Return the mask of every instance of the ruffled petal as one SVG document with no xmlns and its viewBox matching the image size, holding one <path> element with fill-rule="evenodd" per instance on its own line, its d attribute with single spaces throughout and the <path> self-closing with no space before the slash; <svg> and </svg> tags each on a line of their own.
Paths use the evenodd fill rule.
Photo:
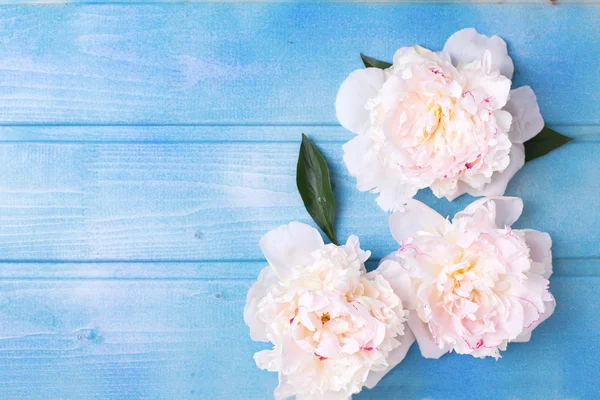
<svg viewBox="0 0 600 400">
<path fill-rule="evenodd" d="M 259 352 L 255 353 L 254 358 L 256 364 L 259 369 L 266 370 L 272 372 L 277 372 L 280 367 L 280 360 L 278 355 L 275 351 L 271 350 L 264 350 Z"/>
<path fill-rule="evenodd" d="M 393 66 L 392 68 L 395 74 L 401 75 L 409 70 L 411 65 L 416 63 L 420 63 L 425 60 L 439 64 L 449 63 L 450 61 L 449 57 L 446 53 L 434 52 L 421 46 L 416 45 L 411 47 L 403 47 L 398 49 L 394 55 L 393 60 Z"/>
<path fill-rule="evenodd" d="M 244 320 L 250 329 L 250 336 L 252 340 L 257 341 L 268 342 L 269 340 L 266 334 L 266 325 L 263 321 L 256 319 L 257 309 L 257 305 L 264 297 L 270 287 L 278 281 L 278 277 L 270 266 L 267 266 L 261 271 L 257 280 L 248 291 L 246 299 L 246 304 L 244 310 Z"/>
<path fill-rule="evenodd" d="M 509 111 L 513 118 L 510 130 L 508 134 L 512 143 L 523 143 L 537 135 L 544 128 L 544 121 L 540 112 L 536 96 L 530 86 L 523 86 L 510 91 L 510 96 L 504 110 Z"/>
<path fill-rule="evenodd" d="M 499 68 L 501 74 L 512 80 L 514 70 L 514 66 L 511 58 L 508 54 L 506 42 L 498 36 L 488 37 L 478 33 L 476 29 L 472 28 L 467 28 L 454 33 L 446 42 L 443 51 L 449 53 L 454 64 L 467 63 L 481 58 L 486 50 L 490 51 L 492 64 Z"/>
<path fill-rule="evenodd" d="M 414 309 L 416 306 L 416 302 L 413 296 L 411 295 L 412 291 L 412 286 L 411 279 L 407 272 L 397 260 L 394 252 L 384 258 L 380 263 L 376 271 L 378 271 L 386 281 L 388 281 L 393 291 L 400 299 L 405 309 Z"/>
<path fill-rule="evenodd" d="M 464 182 L 459 180 L 458 184 L 457 189 L 453 194 L 445 196 L 448 201 L 452 201 L 466 193 L 467 193 L 469 186 Z"/>
<path fill-rule="evenodd" d="M 367 68 L 353 71 L 342 84 L 339 90 L 336 100 L 336 112 L 338 120 L 343 127 L 357 134 L 361 134 L 368 128 L 369 122 L 369 112 L 365 107 L 367 100 L 376 96 L 385 81 L 386 77 L 384 70 L 376 68 Z"/>
<path fill-rule="evenodd" d="M 444 355 L 451 350 L 445 346 L 441 348 L 436 344 L 432 336 L 426 323 L 425 323 L 420 319 L 415 311 L 410 311 L 407 320 L 410 330 L 412 331 L 419 346 L 422 356 L 426 358 L 432 358 L 437 359 Z"/>
<path fill-rule="evenodd" d="M 386 183 L 373 192 L 379 192 L 379 195 L 376 199 L 378 206 L 383 210 L 387 212 L 395 212 L 401 210 L 405 207 L 407 201 L 416 195 L 418 188 L 408 183 L 400 183 L 396 182 L 392 183 L 389 181 Z"/>
<path fill-rule="evenodd" d="M 316 394 L 296 394 L 296 400 L 351 400 L 351 396 L 346 391 L 342 390 L 340 391 L 329 391 L 325 393 L 321 394 L 322 393 Z"/>
<path fill-rule="evenodd" d="M 279 384 L 274 392 L 274 396 L 275 400 L 285 400 L 291 397 L 296 395 L 296 391 L 294 387 L 288 382 L 284 374 L 283 375 L 280 371 L 279 375 Z"/>
<path fill-rule="evenodd" d="M 479 88 L 484 90 L 488 97 L 487 99 L 493 110 L 497 110 L 505 106 L 508 100 L 512 81 L 495 70 L 488 70 L 491 65 L 491 55 L 489 51 L 485 51 L 481 60 L 476 60 L 470 63 L 459 66 L 458 69 L 467 79 L 466 86 L 467 89 L 474 88 Z"/>
<path fill-rule="evenodd" d="M 364 386 L 371 389 L 390 371 L 404 359 L 408 351 L 416 339 L 412 333 L 406 326 L 404 330 L 404 335 L 398 338 L 401 342 L 400 346 L 394 349 L 389 353 L 387 358 L 388 366 L 384 371 L 370 371 Z"/>
<path fill-rule="evenodd" d="M 390 231 L 397 242 L 401 244 L 404 239 L 414 237 L 418 231 L 420 231 L 441 226 L 444 224 L 445 220 L 441 215 L 423 203 L 417 200 L 411 199 L 407 203 L 403 210 L 394 213 L 389 217 Z"/>
<path fill-rule="evenodd" d="M 551 276 L 552 272 L 552 251 L 551 253 L 552 241 L 550 235 L 547 233 L 529 229 L 522 230 L 525 236 L 525 240 L 530 250 L 530 257 L 534 262 L 539 263 L 543 266 L 542 276 L 547 279 Z"/>
<path fill-rule="evenodd" d="M 495 216 L 495 223 L 498 228 L 503 228 L 506 226 L 511 226 L 521 216 L 523 209 L 523 200 L 517 197 L 497 196 L 499 197 L 488 197 L 476 200 L 460 212 L 455 215 L 455 219 L 475 214 L 480 207 L 485 207 L 489 210 L 493 209 Z"/>
<path fill-rule="evenodd" d="M 373 148 L 374 144 L 370 137 L 366 135 L 359 135 L 343 145 L 344 154 L 343 158 L 349 173 L 357 178 L 357 189 L 361 191 L 368 191 L 381 194 L 377 197 L 377 204 L 385 211 L 394 211 L 402 208 L 408 199 L 412 198 L 418 190 L 418 188 L 408 183 L 398 182 L 392 171 L 382 163 L 381 159 Z"/>
<path fill-rule="evenodd" d="M 477 197 L 480 196 L 502 196 L 505 192 L 509 182 L 519 169 L 521 169 L 525 162 L 524 144 L 514 143 L 512 146 L 509 154 L 510 162 L 507 168 L 501 172 L 496 172 L 492 175 L 491 180 L 483 189 L 469 188 L 467 192 L 473 196 Z"/>
<path fill-rule="evenodd" d="M 359 135 L 343 145 L 343 159 L 350 174 L 357 177 L 357 188 L 361 191 L 368 191 L 376 188 L 384 172 L 382 167 L 373 153 L 372 149 L 373 143 L 371 139 L 365 135 Z"/>
<path fill-rule="evenodd" d="M 316 250 L 324 246 L 323 239 L 316 229 L 308 225 L 297 222 L 293 222 L 287 225 L 284 225 L 270 231 L 261 238 L 260 243 L 260 247 L 262 251 L 277 275 L 281 279 L 287 276 L 290 269 L 298 265 L 306 265 L 312 261 L 311 253 Z"/>
<path fill-rule="evenodd" d="M 371 251 L 361 249 L 360 245 L 360 241 L 358 237 L 354 235 L 350 235 L 346 243 L 343 247 L 347 250 L 348 254 L 356 254 L 362 264 L 371 256 Z M 365 272 L 367 271 L 363 271 L 363 273 Z"/>
<path fill-rule="evenodd" d="M 532 331 L 544 321 L 552 315 L 555 309 L 556 305 L 554 298 L 544 302 L 545 310 L 543 314 L 539 318 L 536 322 L 529 327 L 523 329 L 522 333 L 513 340 L 513 342 L 528 342 L 531 337 Z"/>
</svg>

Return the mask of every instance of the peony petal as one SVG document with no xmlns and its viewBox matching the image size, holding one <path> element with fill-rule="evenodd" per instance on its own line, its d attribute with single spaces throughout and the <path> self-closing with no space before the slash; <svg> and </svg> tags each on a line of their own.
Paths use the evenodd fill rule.
<svg viewBox="0 0 600 400">
<path fill-rule="evenodd" d="M 423 203 L 417 200 L 411 199 L 407 203 L 403 210 L 394 213 L 389 217 L 390 230 L 396 241 L 401 244 L 404 239 L 414 237 L 417 232 L 431 228 L 436 228 L 443 225 L 445 220 L 441 215 Z"/>
<path fill-rule="evenodd" d="M 467 77 L 466 88 L 480 88 L 484 90 L 487 95 L 489 103 L 493 110 L 497 110 L 505 106 L 509 97 L 511 85 L 511 80 L 502 75 L 496 71 L 493 71 L 488 74 L 481 69 L 486 67 L 481 61 L 475 61 L 461 66 L 457 69 Z M 485 51 L 485 61 L 489 58 L 490 53 Z"/>
<path fill-rule="evenodd" d="M 383 210 L 387 212 L 396 212 L 405 208 L 407 201 L 413 198 L 418 191 L 418 187 L 414 186 L 409 183 L 404 183 L 394 182 L 387 179 L 378 188 L 375 192 L 379 192 L 379 195 L 376 199 L 378 206 Z"/>
<path fill-rule="evenodd" d="M 376 154 L 372 149 L 374 142 L 366 135 L 359 135 L 343 145 L 344 154 L 343 158 L 349 173 L 357 178 L 357 188 L 361 191 L 368 191 L 375 190 L 383 179 L 385 179 L 385 169 L 378 159 Z"/>
<path fill-rule="evenodd" d="M 478 33 L 476 29 L 472 28 L 467 28 L 454 33 L 446 42 L 443 51 L 449 53 L 454 64 L 467 63 L 481 58 L 486 50 L 490 51 L 492 64 L 499 68 L 501 74 L 512 80 L 514 70 L 514 66 L 512 60 L 508 54 L 506 43 L 504 40 L 497 36 L 488 37 Z"/>
<path fill-rule="evenodd" d="M 556 303 L 554 299 L 544 302 L 545 308 L 544 313 L 540 316 L 539 320 L 529 327 L 524 329 L 521 334 L 514 339 L 513 342 L 527 342 L 530 340 L 532 331 L 544 321 L 552 315 L 556 307 Z"/>
<path fill-rule="evenodd" d="M 401 342 L 400 346 L 394 349 L 388 354 L 387 361 L 389 365 L 382 371 L 370 371 L 364 386 L 371 389 L 390 371 L 404 359 L 408 351 L 414 342 L 415 338 L 412 332 L 406 326 L 404 330 L 404 335 L 398 338 Z"/>
<path fill-rule="evenodd" d="M 426 323 L 425 323 L 420 319 L 415 311 L 410 311 L 407 318 L 408 324 L 418 343 L 422 356 L 426 358 L 432 358 L 437 359 L 444 355 L 451 350 L 445 347 L 440 349 L 434 340 Z"/>
<path fill-rule="evenodd" d="M 452 201 L 466 193 L 467 193 L 469 186 L 464 182 L 459 180 L 456 192 L 450 195 L 447 195 L 446 198 L 448 201 Z"/>
<path fill-rule="evenodd" d="M 279 356 L 276 351 L 272 350 L 264 350 L 254 354 L 254 359 L 258 368 L 262 370 L 266 370 L 272 372 L 277 372 L 280 367 L 280 360 Z"/>
<path fill-rule="evenodd" d="M 295 395 L 296 395 L 296 391 L 294 387 L 288 382 L 284 374 L 283 375 L 280 371 L 279 376 L 279 384 L 274 392 L 274 396 L 275 400 L 285 400 Z"/>
<path fill-rule="evenodd" d="M 336 100 L 336 112 L 338 120 L 343 127 L 357 134 L 363 133 L 367 128 L 369 124 L 369 112 L 365 107 L 367 100 L 376 96 L 386 79 L 386 75 L 383 70 L 376 68 L 367 68 L 353 71 L 342 84 L 339 90 Z"/>
<path fill-rule="evenodd" d="M 551 253 L 552 241 L 550 235 L 547 233 L 529 229 L 522 230 L 525 236 L 525 240 L 530 250 L 530 257 L 534 262 L 542 264 L 544 266 L 544 270 L 542 276 L 547 279 L 551 276 L 552 272 L 552 251 Z"/>
<path fill-rule="evenodd" d="M 482 189 L 469 188 L 468 193 L 475 197 L 482 196 L 501 196 L 505 193 L 508 183 L 516 173 L 525 163 L 525 156 L 523 144 L 514 143 L 512 146 L 509 154 L 510 162 L 507 168 L 501 172 L 496 172 L 492 175 L 491 182 L 489 183 Z"/>
<path fill-rule="evenodd" d="M 392 253 L 383 259 L 376 270 L 390 285 L 395 294 L 399 297 L 405 309 L 413 309 L 417 306 L 415 300 L 411 295 L 412 292 L 411 287 L 411 279 L 407 272 L 396 259 L 395 253 Z"/>
<path fill-rule="evenodd" d="M 273 269 L 269 265 L 261 271 L 257 280 L 251 287 L 247 294 L 246 303 L 244 310 L 244 320 L 250 329 L 250 336 L 252 340 L 257 341 L 268 342 L 269 340 L 266 334 L 266 326 L 264 322 L 256 319 L 257 305 L 264 297 L 270 287 L 278 281 L 278 278 Z"/>
<path fill-rule="evenodd" d="M 516 89 L 511 90 L 509 99 L 503 110 L 509 111 L 513 118 L 509 134 L 511 142 L 516 143 L 523 143 L 537 135 L 544 128 L 544 122 L 538 105 L 536 96 L 530 86 L 523 86 Z"/>
<path fill-rule="evenodd" d="M 384 211 L 397 210 L 402 208 L 408 199 L 412 198 L 418 190 L 418 188 L 408 183 L 396 182 L 393 172 L 387 166 L 382 163 L 381 158 L 373 148 L 375 144 L 368 135 L 359 135 L 343 145 L 344 154 L 343 158 L 349 173 L 357 178 L 357 188 L 361 191 L 369 191 L 380 194 L 377 199 L 377 203 Z"/>
<path fill-rule="evenodd" d="M 468 206 L 462 211 L 456 214 L 454 219 L 461 218 L 468 215 L 472 215 L 481 207 L 485 207 L 489 209 L 493 207 L 495 211 L 495 222 L 497 227 L 502 228 L 506 226 L 510 226 L 518 220 L 523 210 L 523 203 L 522 199 L 515 197 L 497 196 L 499 197 L 488 197 L 476 200 Z M 493 206 L 489 204 L 493 202 Z"/>
<path fill-rule="evenodd" d="M 325 393 L 307 394 L 296 394 L 296 400 L 351 400 L 351 396 L 344 389 L 339 391 L 329 391 Z"/>
<path fill-rule="evenodd" d="M 403 47 L 398 49 L 394 55 L 393 60 L 393 68 L 394 72 L 399 73 L 405 72 L 413 64 L 421 62 L 425 59 L 439 63 L 445 61 L 445 55 L 437 53 L 418 45 L 410 47 Z"/>
<path fill-rule="evenodd" d="M 287 225 L 284 225 L 270 231 L 261 238 L 260 243 L 260 248 L 280 279 L 286 277 L 290 269 L 299 265 L 306 265 L 312 261 L 311 253 L 316 250 L 322 248 L 324 244 L 322 237 L 316 229 L 308 225 L 297 222 L 293 222 Z"/>
<path fill-rule="evenodd" d="M 350 235 L 346 243 L 343 247 L 347 250 L 348 254 L 356 254 L 361 263 L 364 263 L 371 255 L 371 251 L 367 250 L 362 250 L 360 246 L 360 241 L 358 237 L 354 235 Z M 363 273 L 366 272 L 363 268 Z"/>
</svg>

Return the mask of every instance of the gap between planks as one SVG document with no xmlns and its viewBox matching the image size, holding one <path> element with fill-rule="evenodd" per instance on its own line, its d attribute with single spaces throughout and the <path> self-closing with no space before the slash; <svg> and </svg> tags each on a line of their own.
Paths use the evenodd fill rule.
<svg viewBox="0 0 600 400">
<path fill-rule="evenodd" d="M 87 124 L 59 125 L 55 124 L 43 125 L 36 124 L 26 125 L 0 125 L 0 144 L 29 143 L 60 144 L 171 144 L 194 143 L 296 143 L 300 141 L 301 134 L 305 133 L 314 140 L 323 143 L 332 143 L 345 142 L 353 138 L 354 134 L 346 130 L 337 123 L 299 124 L 210 124 L 143 124 L 139 125 L 129 124 Z M 593 142 L 600 140 L 600 124 L 579 125 L 575 124 L 550 124 L 552 128 L 579 141 Z"/>
<path fill-rule="evenodd" d="M 591 6 L 600 4 L 600 2 L 595 0 L 547 0 L 531 0 L 527 1 L 521 0 L 443 0 L 439 1 L 431 0 L 360 0 L 356 1 L 346 0 L 332 0 L 330 4 L 355 5 L 446 5 L 471 6 L 485 5 L 530 6 L 547 6 L 552 7 L 557 6 L 576 5 Z M 83 5 L 116 5 L 120 6 L 129 5 L 153 5 L 168 4 L 172 5 L 203 4 L 213 5 L 224 4 L 259 5 L 270 4 L 289 4 L 288 0 L 162 0 L 150 0 L 152 1 L 138 0 L 124 1 L 120 0 L 114 1 L 109 0 L 101 1 L 73 0 L 50 1 L 0 1 L 0 6 L 13 5 L 66 5 L 70 4 Z M 295 3 L 300 4 L 319 4 L 319 0 L 296 0 Z"/>
<path fill-rule="evenodd" d="M 0 281 L 122 281 L 126 282 L 135 281 L 154 281 L 158 282 L 181 281 L 226 282 L 251 282 L 255 280 L 260 270 L 267 265 L 266 260 L 238 260 L 150 261 L 108 261 L 104 260 L 99 262 L 89 261 L 42 261 L 27 260 L 23 261 L 0 261 Z M 553 259 L 554 269 L 553 277 L 559 278 L 582 277 L 594 278 L 600 276 L 600 258 L 596 257 L 585 258 L 579 257 L 572 258 L 557 258 Z M 368 271 L 375 269 L 379 263 L 379 259 L 373 259 L 366 262 Z"/>
</svg>

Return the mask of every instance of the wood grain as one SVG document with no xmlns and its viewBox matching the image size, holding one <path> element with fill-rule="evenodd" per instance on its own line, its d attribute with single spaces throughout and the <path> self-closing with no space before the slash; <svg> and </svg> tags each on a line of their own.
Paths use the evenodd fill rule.
<svg viewBox="0 0 600 400">
<path fill-rule="evenodd" d="M 287 142 L 298 143 L 302 133 L 310 133 L 310 137 L 320 143 L 333 142 L 346 142 L 355 135 L 338 125 L 284 125 L 256 125 L 149 125 L 145 126 L 129 125 L 116 126 L 78 125 L 74 126 L 54 125 L 0 126 L 0 143 L 19 142 L 69 143 L 73 142 L 94 143 L 150 143 L 155 144 L 168 143 L 172 144 L 183 143 L 203 143 L 207 144 L 229 142 L 261 142 L 276 143 Z M 553 125 L 554 129 L 563 134 L 578 140 L 595 141 L 600 139 L 600 125 Z"/>
<path fill-rule="evenodd" d="M 61 6 L 31 6 L 29 0 L 0 0 L 0 379 L 0 396 L 3 400 L 270 399 L 277 384 L 277 375 L 256 369 L 251 355 L 267 345 L 251 342 L 242 315 L 247 290 L 265 263 L 257 240 L 270 229 L 293 220 L 310 222 L 296 191 L 294 175 L 301 132 L 309 134 L 330 161 L 338 206 L 338 238 L 356 234 L 373 255 L 369 268 L 397 246 L 388 232 L 386 215 L 376 207 L 373 194 L 357 192 L 341 161 L 341 145 L 353 136 L 337 125 L 334 103 L 339 85 L 353 69 L 362 67 L 358 52 L 389 60 L 398 47 L 418 44 L 438 50 L 455 30 L 471 26 L 506 39 L 516 66 L 515 86 L 529 84 L 535 89 L 546 123 L 577 140 L 525 166 L 511 182 L 508 193 L 525 199 L 525 212 L 517 226 L 548 231 L 553 237 L 554 272 L 550 287 L 559 304 L 553 316 L 535 331 L 531 343 L 510 345 L 499 362 L 449 354 L 440 360 L 424 360 L 413 347 L 406 360 L 371 391 L 364 391 L 355 399 L 597 399 L 597 355 L 600 350 L 600 235 L 600 175 L 597 161 L 600 150 L 600 8 L 597 0 L 551 2 L 543 0 L 487 1 L 410 4 L 412 0 L 381 4 L 262 1 L 146 1 L 96 0 L 40 1 Z M 445 215 L 452 214 L 473 200 L 466 196 L 450 204 L 426 191 L 417 196 Z"/>
<path fill-rule="evenodd" d="M 128 144 L 79 144 L 9 143 L 0 145 L 0 157 L 4 164 L 0 177 L 0 256 L 6 260 L 258 260 L 263 258 L 257 245 L 260 237 L 268 230 L 293 220 L 310 221 L 295 187 L 295 167 L 298 151 L 298 143 Z M 526 207 L 518 226 L 548 231 L 554 238 L 554 257 L 598 257 L 598 236 L 600 191 L 598 169 L 592 168 L 600 148 L 598 142 L 579 142 L 575 141 L 524 167 L 510 184 L 508 194 L 523 197 Z M 371 249 L 375 257 L 381 257 L 397 248 L 389 233 L 386 214 L 375 205 L 375 195 L 356 191 L 354 178 L 350 177 L 343 166 L 340 143 L 327 143 L 320 146 L 330 164 L 338 205 L 338 237 L 342 240 L 352 234 L 359 234 L 365 248 Z M 471 197 L 465 196 L 452 203 L 434 198 L 428 190 L 418 196 L 444 215 L 451 215 L 472 201 Z"/>
<path fill-rule="evenodd" d="M 516 66 L 515 87 L 526 84 L 534 87 L 544 116 L 549 124 L 596 125 L 600 124 L 600 75 L 596 73 L 600 58 L 600 8 L 591 6 L 477 5 L 429 4 L 425 5 L 291 4 L 148 4 L 144 5 L 90 5 L 75 7 L 5 7 L 0 10 L 0 37 L 4 38 L 0 50 L 0 124 L 50 123 L 55 124 L 171 124 L 177 123 L 278 124 L 335 124 L 334 102 L 339 85 L 353 69 L 362 67 L 358 52 L 389 60 L 399 47 L 417 44 L 439 50 L 450 35 L 460 29 L 473 26 L 488 34 L 497 34 L 506 39 Z"/>
<path fill-rule="evenodd" d="M 24 281 L 0 280 L 0 318 L 3 322 L 0 344 L 0 385 L 3 399 L 205 399 L 209 398 L 230 399 L 262 399 L 269 398 L 276 385 L 276 375 L 256 368 L 252 359 L 252 352 L 267 348 L 266 344 L 252 343 L 241 318 L 246 292 L 252 281 L 215 279 L 198 281 L 130 280 Z M 448 355 L 439 360 L 425 360 L 414 347 L 405 361 L 381 382 L 374 390 L 361 393 L 356 399 L 405 398 L 464 399 L 465 390 L 475 398 L 588 398 L 595 392 L 596 355 L 600 348 L 598 337 L 600 302 L 598 277 L 559 276 L 551 278 L 551 288 L 559 304 L 553 316 L 536 330 L 530 343 L 511 344 L 500 360 L 479 360 L 468 356 Z"/>
<path fill-rule="evenodd" d="M 299 4 L 319 4 L 324 3 L 354 5 L 368 4 L 370 5 L 393 4 L 401 5 L 410 4 L 440 4 L 463 5 L 482 5 L 491 4 L 496 5 L 500 4 L 507 5 L 543 5 L 549 7 L 568 5 L 598 5 L 598 0 L 484 0 L 389 0 L 385 1 L 381 0 L 327 0 L 326 2 L 322 0 L 295 0 L 294 3 Z M 126 3 L 133 4 L 158 4 L 162 3 L 173 4 L 223 4 L 284 4 L 289 3 L 283 0 L 178 0 L 130 0 Z M 1 0 L 0 5 L 55 5 L 78 4 L 124 4 L 123 0 L 104 0 L 101 2 L 94 0 Z"/>
<path fill-rule="evenodd" d="M 43 261 L 21 262 L 0 262 L 0 280 L 20 281 L 40 280 L 51 281 L 82 281 L 89 280 L 109 282 L 113 280 L 126 281 L 161 280 L 170 281 L 255 280 L 261 270 L 267 265 L 265 260 L 253 261 L 229 261 L 216 260 L 212 261 L 203 261 L 135 262 L 125 261 L 88 262 L 49 262 Z M 560 277 L 600 277 L 599 258 L 554 258 L 553 263 L 553 276 Z M 366 263 L 368 271 L 376 268 L 379 262 L 378 258 L 372 257 Z"/>
</svg>

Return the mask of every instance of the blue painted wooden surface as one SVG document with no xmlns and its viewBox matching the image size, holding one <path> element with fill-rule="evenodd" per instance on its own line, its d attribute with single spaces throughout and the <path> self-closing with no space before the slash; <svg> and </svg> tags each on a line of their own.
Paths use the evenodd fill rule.
<svg viewBox="0 0 600 400">
<path fill-rule="evenodd" d="M 405 361 L 372 390 L 363 392 L 355 399 L 597 399 L 600 349 L 600 171 L 598 157 L 600 150 L 600 9 L 596 1 L 586 5 L 513 4 L 509 5 L 428 5 L 206 4 L 79 5 L 57 6 L 5 5 L 0 7 L 0 399 L 268 399 L 276 385 L 276 375 L 256 369 L 251 354 L 266 346 L 251 342 L 241 317 L 246 291 L 264 264 L 257 244 L 262 233 L 291 220 L 309 221 L 295 188 L 295 165 L 301 132 L 311 135 L 331 164 L 339 209 L 339 238 L 357 233 L 376 260 L 394 249 L 385 214 L 376 207 L 373 195 L 357 192 L 341 161 L 341 144 L 352 137 L 335 122 L 334 101 L 339 84 L 352 69 L 360 67 L 358 51 L 389 60 L 397 47 L 418 43 L 438 50 L 453 31 L 469 26 L 506 38 L 516 66 L 515 85 L 531 84 L 548 123 L 577 140 L 539 160 L 527 164 L 510 184 L 508 193 L 524 197 L 526 209 L 519 226 L 549 231 L 554 240 L 555 274 L 550 281 L 558 304 L 555 314 L 535 331 L 530 344 L 512 344 L 499 362 L 449 354 L 438 361 L 422 359 L 414 347 Z M 452 214 L 472 200 L 467 196 L 450 204 L 423 192 L 418 197 L 445 214 Z"/>
</svg>

